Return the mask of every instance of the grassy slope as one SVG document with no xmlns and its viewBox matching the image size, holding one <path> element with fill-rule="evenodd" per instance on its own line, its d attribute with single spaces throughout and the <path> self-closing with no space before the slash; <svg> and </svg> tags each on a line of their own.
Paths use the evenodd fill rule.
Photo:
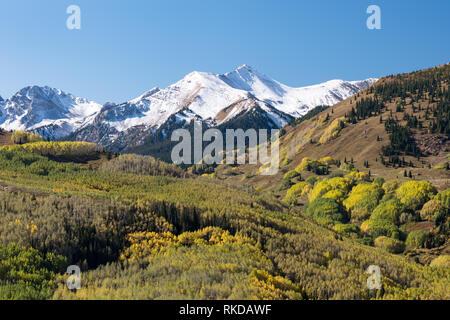
<svg viewBox="0 0 450 320">
<path fill-rule="evenodd" d="M 318 160 L 323 157 L 330 156 L 343 162 L 346 157 L 349 162 L 352 157 L 355 163 L 355 168 L 366 172 L 370 170 L 373 177 L 383 177 L 387 179 L 397 179 L 401 181 L 410 180 L 403 177 L 404 169 L 411 170 L 415 180 L 427 180 L 441 190 L 450 187 L 450 171 L 433 169 L 437 165 L 447 161 L 446 157 L 450 151 L 450 141 L 447 136 L 447 142 L 438 147 L 439 153 L 423 158 L 419 161 L 414 157 L 408 156 L 404 157 L 407 162 L 412 161 L 415 167 L 400 168 L 386 167 L 380 163 L 381 148 L 389 142 L 389 136 L 384 127 L 384 123 L 380 123 L 378 115 L 354 124 L 349 124 L 339 133 L 338 137 L 322 144 L 317 143 L 320 138 L 334 120 L 342 117 L 356 105 L 356 101 L 373 95 L 366 89 L 357 96 L 352 97 L 320 113 L 313 118 L 296 125 L 290 125 L 285 128 L 286 133 L 280 138 L 280 163 L 287 157 L 292 161 L 287 165 L 283 166 L 277 175 L 268 177 L 256 174 L 257 167 L 249 165 L 242 166 L 236 171 L 245 174 L 253 173 L 253 177 L 246 179 L 241 175 L 227 176 L 227 181 L 231 183 L 252 185 L 262 189 L 276 190 L 281 184 L 284 173 L 295 168 L 305 156 Z M 426 134 L 425 130 L 415 130 L 416 142 L 420 145 L 424 138 L 434 138 L 439 135 Z M 403 112 L 395 112 L 395 101 L 385 104 L 399 120 L 403 120 Z M 392 81 L 391 77 L 379 79 L 376 85 L 380 85 L 387 81 Z M 406 108 L 407 113 L 412 114 L 411 105 L 408 98 Z M 382 113 L 383 121 L 389 118 L 389 110 Z M 224 165 L 217 170 L 220 177 L 224 170 Z M 428 104 L 429 100 L 425 99 L 418 102 L 422 105 Z M 364 161 L 369 161 L 370 169 L 364 168 Z M 423 120 L 424 111 L 415 113 L 416 116 L 420 113 Z M 328 113 L 330 120 L 324 121 Z M 381 137 L 381 141 L 377 141 L 377 136 Z M 429 163 L 432 169 L 427 168 Z M 400 122 L 403 126 L 405 121 Z M 311 138 L 314 143 L 310 144 Z M 305 177 L 310 174 L 306 172 Z"/>
<path fill-rule="evenodd" d="M 425 298 L 445 298 L 449 278 L 447 271 L 438 271 L 409 261 L 403 257 L 390 254 L 383 250 L 362 245 L 351 239 L 343 238 L 332 231 L 298 215 L 264 193 L 247 191 L 235 185 L 249 184 L 268 189 L 278 189 L 285 171 L 294 169 L 305 156 L 317 159 L 328 156 L 342 160 L 353 158 L 357 169 L 368 171 L 363 166 L 363 161 L 369 161 L 372 175 L 403 180 L 403 168 L 397 169 L 384 167 L 374 159 L 379 156 L 382 145 L 388 141 L 388 135 L 377 117 L 370 118 L 355 125 L 349 124 L 339 134 L 337 138 L 320 145 L 310 143 L 311 139 L 317 142 L 333 120 L 343 116 L 355 103 L 354 98 L 343 102 L 324 112 L 310 120 L 286 128 L 286 133 L 281 139 L 281 149 L 282 157 L 289 155 L 291 162 L 283 167 L 277 176 L 266 177 L 257 175 L 242 179 L 245 173 L 256 172 L 257 168 L 250 166 L 242 166 L 236 171 L 237 175 L 229 176 L 227 180 L 232 186 L 202 178 L 192 179 L 180 179 L 164 177 L 156 177 L 119 173 L 102 173 L 91 170 L 84 170 L 80 173 L 64 173 L 56 175 L 40 176 L 21 170 L 16 171 L 0 167 L 0 183 L 14 186 L 19 190 L 28 190 L 40 197 L 48 194 L 85 196 L 100 200 L 107 198 L 135 201 L 162 201 L 180 206 L 195 207 L 202 213 L 207 212 L 228 217 L 227 223 L 221 226 L 233 232 L 238 230 L 262 242 L 262 250 L 274 264 L 278 275 L 288 278 L 301 288 L 305 298 L 314 299 L 369 298 L 364 286 L 367 276 L 365 270 L 369 264 L 381 265 L 386 292 L 384 298 L 420 297 Z M 449 175 L 446 171 L 429 169 L 416 159 L 405 156 L 407 161 L 412 160 L 415 166 L 411 170 L 417 179 L 425 179 L 442 189 L 448 186 Z M 433 166 L 443 161 L 448 151 L 448 145 L 442 147 L 439 153 L 424 159 Z M 6 133 L 0 141 L 6 144 L 9 140 Z M 359 98 L 369 95 L 367 91 L 361 93 Z M 324 122 L 327 112 L 331 118 Z M 381 142 L 376 141 L 377 136 L 382 138 Z M 396 110 L 393 106 L 388 104 L 388 108 Z M 224 168 L 218 169 L 219 175 Z M 417 286 L 421 289 L 411 289 Z"/>
<path fill-rule="evenodd" d="M 98 199 L 107 198 L 116 198 L 133 200 L 162 201 L 183 206 L 194 206 L 201 211 L 228 216 L 226 225 L 232 230 L 237 228 L 257 240 L 261 239 L 266 243 L 263 247 L 263 251 L 274 263 L 280 275 L 285 276 L 304 287 L 306 298 L 362 298 L 367 296 L 361 285 L 365 280 L 364 270 L 369 264 L 374 263 L 382 266 L 385 276 L 402 286 L 411 286 L 414 278 L 436 279 L 437 275 L 430 273 L 428 268 L 409 262 L 404 258 L 391 255 L 381 250 L 361 245 L 349 239 L 339 239 L 332 231 L 322 228 L 307 220 L 289 213 L 284 206 L 266 197 L 262 199 L 258 193 L 252 194 L 214 182 L 202 179 L 179 179 L 163 177 L 153 177 L 128 174 L 106 174 L 88 170 L 77 173 L 60 173 L 56 175 L 40 176 L 20 170 L 11 170 L 0 168 L 0 182 L 14 185 L 18 188 L 39 191 L 38 196 L 46 196 L 42 193 L 86 196 Z M 339 288 L 348 281 L 352 281 L 348 285 L 349 291 L 341 292 Z M 346 273 L 352 273 L 351 280 L 340 277 Z M 407 275 L 407 280 L 403 279 L 400 275 Z"/>
<path fill-rule="evenodd" d="M 415 279 L 419 280 L 420 293 L 416 289 L 411 295 L 405 291 L 405 297 L 442 297 L 443 291 L 434 291 L 439 286 L 445 286 L 447 274 L 437 273 L 429 268 L 408 261 L 404 258 L 390 254 L 382 250 L 362 245 L 350 239 L 341 238 L 332 232 L 288 211 L 285 207 L 268 197 L 263 197 L 258 193 L 248 193 L 241 189 L 231 188 L 216 182 L 200 179 L 180 179 L 115 173 L 111 174 L 88 170 L 45 176 L 36 175 L 21 169 L 15 170 L 0 168 L 0 181 L 15 185 L 19 189 L 23 188 L 36 191 L 53 194 L 86 196 L 98 199 L 110 198 L 137 201 L 162 201 L 180 206 L 195 206 L 201 214 L 212 214 L 227 217 L 226 223 L 221 222 L 221 227 L 234 231 L 238 230 L 258 241 L 262 241 L 262 249 L 265 255 L 273 261 L 278 274 L 289 279 L 301 287 L 304 297 L 311 299 L 369 298 L 364 286 L 367 277 L 365 270 L 369 264 L 376 264 L 381 266 L 386 284 L 386 297 L 403 297 L 403 288 L 415 286 Z M 436 288 L 435 281 L 440 284 Z"/>
</svg>

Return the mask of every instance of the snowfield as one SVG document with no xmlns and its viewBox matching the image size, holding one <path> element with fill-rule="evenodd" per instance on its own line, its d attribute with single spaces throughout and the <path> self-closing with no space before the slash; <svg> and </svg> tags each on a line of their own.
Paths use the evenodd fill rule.
<svg viewBox="0 0 450 320">
<path fill-rule="evenodd" d="M 98 103 L 74 96 L 53 88 L 33 86 L 22 89 L 9 99 L 5 100 L 0 99 L 0 127 L 10 130 L 32 130 L 51 138 L 61 138 L 88 125 L 102 123 L 121 132 L 137 126 L 143 126 L 149 128 L 157 128 L 164 124 L 172 114 L 187 121 L 198 118 L 218 125 L 229 121 L 242 112 L 254 108 L 256 104 L 264 110 L 270 118 L 281 128 L 287 121 L 283 114 L 298 117 L 319 105 L 333 105 L 353 95 L 377 81 L 373 78 L 357 81 L 333 80 L 307 87 L 293 88 L 280 83 L 261 73 L 246 64 L 231 72 L 223 74 L 217 74 L 194 71 L 179 81 L 164 89 L 155 87 L 136 98 L 124 104 L 109 103 L 102 106 Z"/>
</svg>

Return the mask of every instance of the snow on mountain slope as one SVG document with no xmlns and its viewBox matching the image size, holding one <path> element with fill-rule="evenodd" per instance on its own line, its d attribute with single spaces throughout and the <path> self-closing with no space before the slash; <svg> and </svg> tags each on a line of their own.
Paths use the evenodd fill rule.
<svg viewBox="0 0 450 320">
<path fill-rule="evenodd" d="M 150 127 L 162 125 L 170 116 L 184 109 L 188 108 L 195 114 L 206 120 L 208 118 L 212 119 L 223 109 L 235 102 L 247 97 L 248 93 L 245 91 L 232 88 L 224 82 L 216 75 L 210 73 L 198 72 L 192 72 L 176 83 L 163 90 L 155 88 L 124 105 L 120 105 L 113 109 L 102 111 L 108 114 L 107 117 L 110 125 L 120 131 L 125 130 L 137 125 L 145 125 Z"/>
<path fill-rule="evenodd" d="M 371 79 L 350 82 L 341 80 L 334 80 L 313 86 L 298 88 L 292 88 L 282 84 L 264 75 L 247 65 L 243 65 L 232 72 L 224 74 L 215 74 L 204 72 L 192 72 L 176 83 L 164 89 L 155 88 L 129 102 L 107 110 L 102 110 L 103 118 L 108 120 L 110 125 L 119 131 L 123 131 L 138 125 L 144 125 L 148 127 L 158 127 L 162 124 L 173 114 L 187 108 L 202 119 L 215 121 L 219 126 L 222 122 L 230 120 L 237 110 L 226 117 L 218 117 L 219 112 L 240 101 L 252 98 L 262 101 L 291 116 L 299 117 L 318 105 L 333 105 L 347 98 L 374 83 L 378 79 Z"/>
<path fill-rule="evenodd" d="M 230 121 L 235 117 L 248 115 L 260 125 L 264 119 L 280 128 L 294 117 L 299 117 L 318 105 L 333 105 L 343 100 L 374 83 L 378 79 L 370 79 L 359 81 L 332 80 L 321 84 L 299 88 L 292 88 L 272 79 L 249 66 L 244 65 L 231 72 L 220 74 L 194 71 L 179 81 L 163 89 L 155 87 L 134 99 L 122 104 L 106 103 L 103 107 L 97 103 L 65 93 L 60 90 L 47 87 L 32 86 L 24 88 L 9 99 L 0 101 L 0 127 L 15 130 L 32 130 L 50 138 L 63 138 L 71 134 L 78 139 L 87 139 L 104 143 L 112 142 L 119 138 L 125 142 L 124 135 L 138 132 L 148 134 L 154 132 L 175 115 L 175 119 L 181 119 L 187 123 L 194 118 L 201 119 L 209 126 L 219 126 Z M 258 116 L 249 114 L 249 110 L 257 110 Z"/>
<path fill-rule="evenodd" d="M 60 90 L 48 87 L 30 86 L 22 89 L 10 98 L 1 102 L 0 121 L 0 127 L 9 130 L 31 130 L 52 138 L 57 138 L 62 137 L 90 122 L 101 109 L 101 105 L 83 98 L 76 97 Z"/>
<path fill-rule="evenodd" d="M 377 81 L 377 79 L 370 79 L 359 81 L 354 81 L 332 80 L 316 85 L 305 87 L 293 88 L 280 83 L 270 78 L 247 65 L 243 65 L 232 72 L 218 76 L 225 82 L 234 88 L 248 91 L 251 94 L 282 111 L 296 117 L 303 115 L 311 109 L 319 105 L 333 105 L 355 94 L 359 91 L 366 88 Z"/>
</svg>

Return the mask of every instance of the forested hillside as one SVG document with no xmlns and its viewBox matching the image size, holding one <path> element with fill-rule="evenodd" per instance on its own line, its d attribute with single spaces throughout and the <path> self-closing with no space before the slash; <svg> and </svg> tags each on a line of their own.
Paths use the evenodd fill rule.
<svg viewBox="0 0 450 320">
<path fill-rule="evenodd" d="M 449 299 L 450 275 L 449 235 L 450 225 L 450 191 L 448 181 L 448 80 L 450 66 L 446 66 L 404 75 L 386 77 L 362 93 L 333 107 L 322 107 L 285 128 L 281 136 L 281 169 L 278 176 L 259 176 L 257 166 L 196 166 L 186 169 L 145 156 L 111 154 L 93 144 L 72 142 L 48 142 L 26 133 L 3 133 L 5 143 L 0 149 L 0 299 L 393 299 Z M 68 265 L 78 265 L 82 271 L 81 290 L 69 290 L 64 283 L 68 276 L 65 272 Z M 372 265 L 380 266 L 381 288 L 368 290 L 366 269 Z"/>
<path fill-rule="evenodd" d="M 90 299 L 94 298 L 207 299 L 365 299 L 373 297 L 384 298 L 448 298 L 449 271 L 445 261 L 425 266 L 394 255 L 382 248 L 375 248 L 315 221 L 314 208 L 310 209 L 312 219 L 289 208 L 288 204 L 256 191 L 226 186 L 220 181 L 202 178 L 174 178 L 169 170 L 166 175 L 153 176 L 151 172 L 164 174 L 164 170 L 143 168 L 147 174 L 139 174 L 137 166 L 129 173 L 118 165 L 117 158 L 95 170 L 72 163 L 58 162 L 25 150 L 3 148 L 0 152 L 0 179 L 2 187 L 0 194 L 0 237 L 2 260 L 0 293 L 2 298 L 19 298 Z M 84 273 L 82 288 L 75 293 L 65 287 L 63 271 L 71 264 L 79 265 Z M 374 263 L 382 269 L 383 289 L 369 291 L 365 286 L 368 275 L 364 270 Z M 29 261 L 18 266 L 14 259 L 24 254 Z M 448 193 L 441 194 L 433 198 L 448 204 Z"/>
</svg>

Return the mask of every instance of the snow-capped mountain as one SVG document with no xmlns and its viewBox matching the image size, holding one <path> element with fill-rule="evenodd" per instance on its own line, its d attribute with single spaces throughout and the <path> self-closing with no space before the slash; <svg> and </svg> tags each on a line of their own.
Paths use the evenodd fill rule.
<svg viewBox="0 0 450 320">
<path fill-rule="evenodd" d="M 192 72 L 176 83 L 164 89 L 154 88 L 135 99 L 123 104 L 114 107 L 104 108 L 99 116 L 108 122 L 110 126 L 121 132 L 137 125 L 144 125 L 148 127 L 158 127 L 166 121 L 170 116 L 188 108 L 195 115 L 206 121 L 212 121 L 218 125 L 231 119 L 239 110 L 228 112 L 228 116 L 224 118 L 218 118 L 219 113 L 226 108 L 243 100 L 253 98 L 266 103 L 280 111 L 295 117 L 299 117 L 317 105 L 333 105 L 347 98 L 374 83 L 378 79 L 371 79 L 350 82 L 341 80 L 333 80 L 317 85 L 299 88 L 292 88 L 282 84 L 260 73 L 249 66 L 243 65 L 234 71 L 226 74 L 215 74 L 203 72 Z"/>
<path fill-rule="evenodd" d="M 9 130 L 26 130 L 38 132 L 42 135 L 53 139 L 63 137 L 91 122 L 101 109 L 101 105 L 83 98 L 76 97 L 60 90 L 48 87 L 30 86 L 24 88 L 6 100 L 0 100 L 0 127 Z"/>
<path fill-rule="evenodd" d="M 359 81 L 332 80 L 316 85 L 298 88 L 292 88 L 272 79 L 246 64 L 231 72 L 220 74 L 194 71 L 179 81 L 163 89 L 155 87 L 134 99 L 122 104 L 107 103 L 103 106 L 83 98 L 76 97 L 54 88 L 33 86 L 22 89 L 9 99 L 0 101 L 0 127 L 15 130 L 32 130 L 52 139 L 65 138 L 100 143 L 117 151 L 121 151 L 144 144 L 150 141 L 163 141 L 169 138 L 172 130 L 187 126 L 193 118 L 201 120 L 209 127 L 229 127 L 230 124 L 257 128 L 280 128 L 295 117 L 299 117 L 318 105 L 333 105 L 351 96 L 373 84 L 378 79 L 370 79 Z"/>
<path fill-rule="evenodd" d="M 370 79 L 359 81 L 354 81 L 332 80 L 316 85 L 297 88 L 293 88 L 280 83 L 270 78 L 247 65 L 243 65 L 232 72 L 221 75 L 218 77 L 230 86 L 230 87 L 248 92 L 259 99 L 271 105 L 281 111 L 296 117 L 303 115 L 313 108 L 319 105 L 333 105 L 355 94 L 359 91 L 366 88 L 378 80 L 376 79 Z"/>
</svg>

